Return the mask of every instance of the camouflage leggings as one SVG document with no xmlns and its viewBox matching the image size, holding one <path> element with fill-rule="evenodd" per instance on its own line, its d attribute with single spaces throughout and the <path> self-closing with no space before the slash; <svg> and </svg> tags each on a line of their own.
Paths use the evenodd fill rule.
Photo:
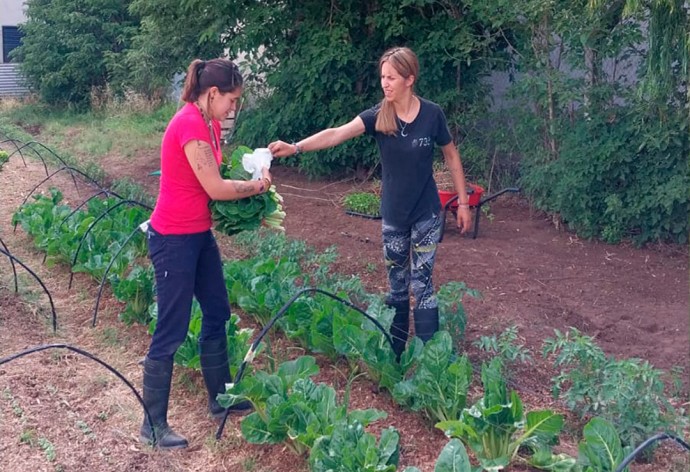
<svg viewBox="0 0 690 472">
<path fill-rule="evenodd" d="M 428 309 L 437 307 L 437 301 L 433 291 L 432 274 L 437 246 L 440 237 L 441 223 L 441 216 L 434 214 L 429 218 L 417 221 L 410 227 L 395 227 L 383 221 L 382 226 L 382 232 L 384 256 L 390 287 L 390 292 L 387 302 L 392 303 L 408 301 L 410 286 L 414 295 L 416 308 Z"/>
</svg>

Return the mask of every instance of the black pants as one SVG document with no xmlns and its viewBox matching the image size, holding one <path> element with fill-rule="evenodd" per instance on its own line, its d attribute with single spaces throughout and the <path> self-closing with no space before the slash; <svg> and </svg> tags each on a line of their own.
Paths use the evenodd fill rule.
<svg viewBox="0 0 690 472">
<path fill-rule="evenodd" d="M 162 235 L 149 226 L 147 233 L 149 255 L 154 266 L 157 291 L 158 319 L 149 350 L 148 357 L 155 360 L 171 360 L 179 347 L 185 340 L 188 331 L 193 295 L 197 298 L 202 310 L 202 322 L 200 340 L 209 340 L 225 336 L 225 326 L 231 315 L 218 246 L 211 231 L 184 235 Z"/>
</svg>

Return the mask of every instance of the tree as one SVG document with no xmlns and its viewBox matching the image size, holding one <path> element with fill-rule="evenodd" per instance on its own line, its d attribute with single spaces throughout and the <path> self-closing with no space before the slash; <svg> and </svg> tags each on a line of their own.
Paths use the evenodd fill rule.
<svg viewBox="0 0 690 472">
<path fill-rule="evenodd" d="M 656 99 L 670 96 L 675 94 L 679 87 L 684 87 L 686 94 L 685 100 L 690 102 L 690 93 L 688 69 L 690 62 L 690 8 L 686 0 L 623 0 L 625 17 L 642 14 L 648 22 L 648 49 L 644 82 L 641 90 Z M 602 0 L 590 0 L 590 9 L 597 10 L 603 9 Z"/>
<path fill-rule="evenodd" d="M 132 0 L 129 10 L 132 14 L 142 19 L 140 27 L 133 37 L 131 46 L 125 55 L 126 79 L 128 86 L 150 98 L 156 99 L 164 96 L 169 90 L 175 74 L 184 72 L 193 58 L 207 59 L 220 56 L 223 52 L 223 26 L 216 26 L 213 32 L 203 33 L 212 25 L 225 25 L 223 18 L 214 10 L 200 3 L 193 7 L 183 2 L 172 2 L 168 0 Z"/>
<path fill-rule="evenodd" d="M 23 44 L 16 49 L 16 56 L 20 62 L 21 70 L 32 88 L 39 92 L 46 102 L 53 104 L 87 105 L 93 88 L 104 86 L 113 77 L 117 75 L 123 52 L 129 47 L 130 40 L 138 25 L 138 21 L 127 12 L 128 1 L 116 0 L 28 0 L 26 9 L 27 21 L 21 28 L 24 34 Z"/>
<path fill-rule="evenodd" d="M 402 45 L 411 46 L 419 56 L 422 69 L 417 88 L 419 93 L 439 103 L 445 110 L 456 138 L 462 139 L 471 110 L 484 110 L 487 104 L 485 86 L 479 80 L 489 69 L 492 57 L 503 43 L 488 18 L 477 15 L 465 4 L 450 0 L 375 0 L 307 1 L 183 0 L 173 9 L 199 28 L 195 31 L 174 21 L 160 0 L 137 0 L 135 4 L 144 24 L 153 31 L 177 28 L 178 35 L 150 35 L 146 46 L 178 61 L 178 57 L 193 57 L 202 52 L 214 52 L 201 49 L 219 37 L 232 58 L 245 57 L 249 86 L 264 92 L 254 94 L 257 100 L 252 109 L 241 113 L 236 139 L 250 146 L 260 146 L 275 138 L 296 139 L 323 128 L 343 123 L 381 99 L 377 65 L 378 58 L 389 46 Z M 330 150 L 304 156 L 300 162 L 312 175 L 373 168 L 378 160 L 375 148 L 361 139 Z"/>
</svg>

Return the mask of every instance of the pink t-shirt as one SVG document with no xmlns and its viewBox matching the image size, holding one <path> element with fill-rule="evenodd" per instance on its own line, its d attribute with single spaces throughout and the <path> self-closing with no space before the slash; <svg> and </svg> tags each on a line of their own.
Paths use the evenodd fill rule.
<svg viewBox="0 0 690 472">
<path fill-rule="evenodd" d="M 211 144 L 211 134 L 198 108 L 193 103 L 186 103 L 171 120 L 163 136 L 161 150 L 161 174 L 159 195 L 151 219 L 151 224 L 155 230 L 162 234 L 187 234 L 208 231 L 212 225 L 211 213 L 208 206 L 210 199 L 195 175 L 184 152 L 184 145 L 193 140 L 200 140 L 210 144 L 219 165 L 222 159 L 222 152 Z M 212 128 L 218 143 L 220 139 L 220 122 L 212 120 Z"/>
</svg>

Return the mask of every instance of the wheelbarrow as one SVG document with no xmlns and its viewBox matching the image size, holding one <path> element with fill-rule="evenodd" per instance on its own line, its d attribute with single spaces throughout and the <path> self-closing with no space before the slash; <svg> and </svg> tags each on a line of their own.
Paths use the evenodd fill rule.
<svg viewBox="0 0 690 472">
<path fill-rule="evenodd" d="M 486 197 L 481 198 L 485 191 L 483 187 L 475 184 L 467 183 L 468 204 L 470 208 L 475 210 L 474 225 L 471 238 L 476 239 L 479 227 L 479 221 L 481 213 L 481 206 L 493 200 L 504 193 L 511 192 L 515 193 L 521 190 L 516 187 L 505 188 Z M 458 203 L 458 194 L 452 191 L 445 191 L 439 190 L 438 192 L 442 207 L 442 224 L 439 242 L 443 240 L 447 210 L 449 210 L 457 217 Z"/>
</svg>

